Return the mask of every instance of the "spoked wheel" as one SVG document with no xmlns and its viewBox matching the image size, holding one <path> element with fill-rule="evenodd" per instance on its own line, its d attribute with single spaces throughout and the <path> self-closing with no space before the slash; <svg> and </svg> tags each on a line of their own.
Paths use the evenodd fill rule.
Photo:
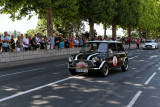
<svg viewBox="0 0 160 107">
<path fill-rule="evenodd" d="M 128 60 L 125 60 L 124 64 L 121 68 L 123 72 L 124 70 L 124 72 L 128 70 Z"/>
<path fill-rule="evenodd" d="M 104 77 L 106 77 L 109 73 L 108 65 L 106 64 L 104 64 L 101 70 L 101 75 Z"/>
</svg>

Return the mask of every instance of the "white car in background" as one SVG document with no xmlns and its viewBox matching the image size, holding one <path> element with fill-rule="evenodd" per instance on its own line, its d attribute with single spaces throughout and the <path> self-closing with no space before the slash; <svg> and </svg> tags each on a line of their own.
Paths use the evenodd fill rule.
<svg viewBox="0 0 160 107">
<path fill-rule="evenodd" d="M 143 49 L 158 49 L 158 42 L 157 44 L 156 40 L 146 40 L 143 46 Z"/>
</svg>

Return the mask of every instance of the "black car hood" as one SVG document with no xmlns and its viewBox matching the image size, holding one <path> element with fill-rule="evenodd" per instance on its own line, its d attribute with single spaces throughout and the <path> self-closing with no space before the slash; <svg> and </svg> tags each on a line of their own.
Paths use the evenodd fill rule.
<svg viewBox="0 0 160 107">
<path fill-rule="evenodd" d="M 94 57 L 99 55 L 99 53 L 80 53 L 76 55 L 75 54 L 75 59 L 78 60 L 90 60 Z"/>
</svg>

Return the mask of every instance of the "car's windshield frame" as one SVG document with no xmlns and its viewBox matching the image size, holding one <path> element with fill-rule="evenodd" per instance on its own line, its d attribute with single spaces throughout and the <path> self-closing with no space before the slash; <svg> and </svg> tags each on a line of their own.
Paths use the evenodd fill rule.
<svg viewBox="0 0 160 107">
<path fill-rule="evenodd" d="M 108 43 L 104 43 L 104 42 L 88 42 L 84 44 L 83 47 L 81 48 L 81 52 L 89 52 L 90 53 L 90 52 L 104 53 L 107 52 L 108 49 Z M 89 46 L 90 44 L 91 46 Z M 87 50 L 88 47 L 88 50 Z M 104 47 L 103 46 L 104 46 Z M 102 48 L 103 47 L 103 48 Z M 105 48 L 104 47 L 105 47 Z M 86 48 L 86 49 L 85 49 Z"/>
</svg>

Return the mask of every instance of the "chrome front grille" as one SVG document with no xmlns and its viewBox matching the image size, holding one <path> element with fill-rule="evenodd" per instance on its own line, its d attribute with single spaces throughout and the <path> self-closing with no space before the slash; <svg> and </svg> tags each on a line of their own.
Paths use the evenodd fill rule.
<svg viewBox="0 0 160 107">
<path fill-rule="evenodd" d="M 87 63 L 88 64 L 88 68 L 90 68 L 95 67 L 92 61 L 84 60 L 74 60 L 72 64 L 73 67 L 77 67 L 77 63 L 82 62 Z"/>
</svg>

